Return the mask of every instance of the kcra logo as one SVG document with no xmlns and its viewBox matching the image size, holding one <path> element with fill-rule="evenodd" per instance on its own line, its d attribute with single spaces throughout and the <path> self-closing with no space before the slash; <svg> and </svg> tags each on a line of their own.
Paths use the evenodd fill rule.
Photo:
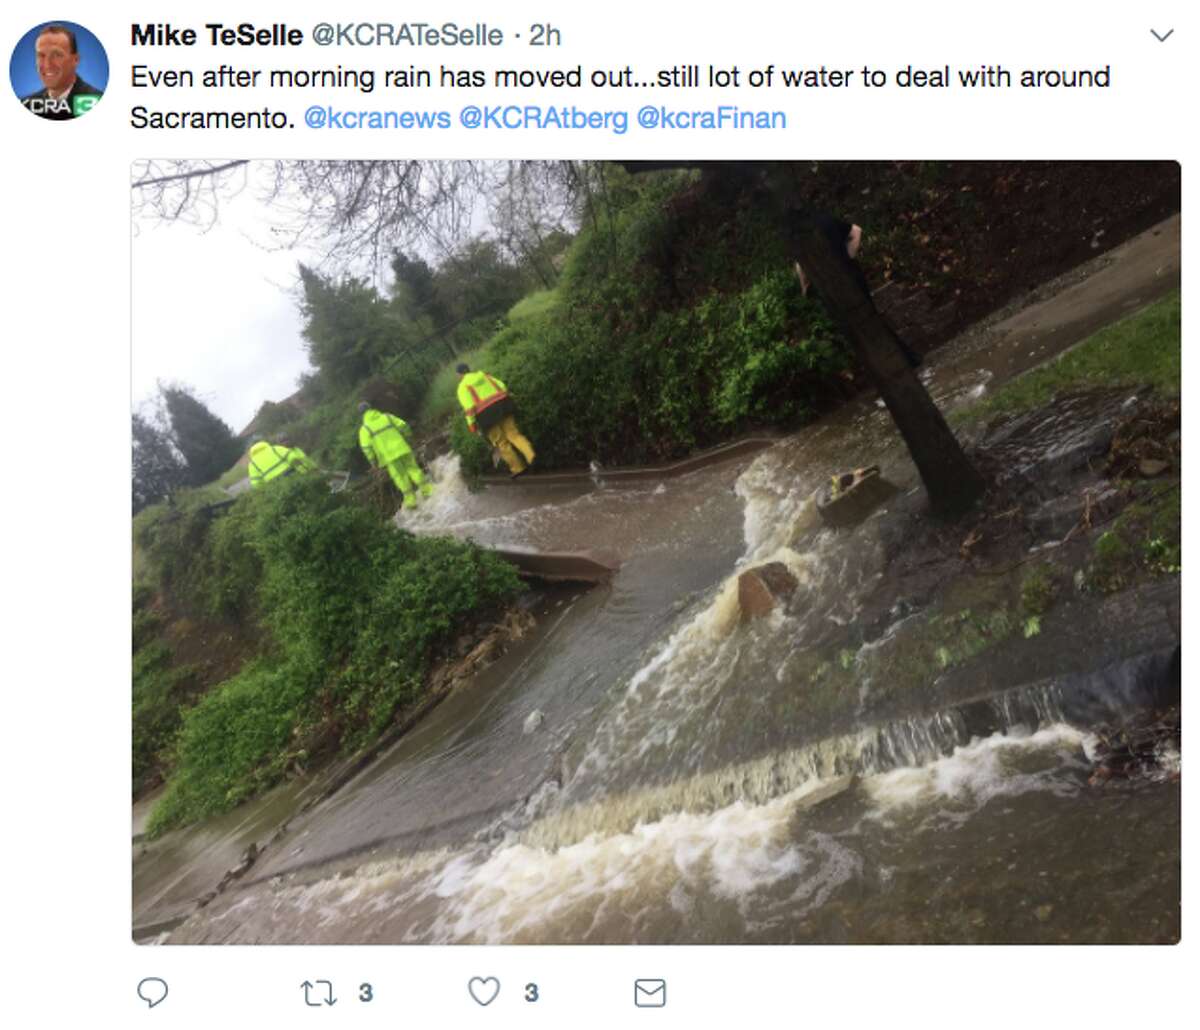
<svg viewBox="0 0 1200 1030">
<path fill-rule="evenodd" d="M 42 23 L 27 32 L 15 46 L 10 64 L 10 80 L 16 96 L 29 113 L 46 120 L 70 120 L 88 113 L 102 97 L 109 74 L 107 55 L 99 41 L 89 30 L 75 23 L 61 21 Z"/>
</svg>

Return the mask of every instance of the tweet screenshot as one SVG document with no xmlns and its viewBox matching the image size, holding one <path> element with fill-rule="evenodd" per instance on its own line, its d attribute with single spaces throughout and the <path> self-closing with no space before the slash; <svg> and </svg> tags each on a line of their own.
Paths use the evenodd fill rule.
<svg viewBox="0 0 1200 1030">
<path fill-rule="evenodd" d="M 16 249 L 7 295 L 17 314 L 0 406 L 16 468 L 7 495 L 9 627 L 6 865 L 17 966 L 4 1022 L 15 1027 L 921 1027 L 1185 1026 L 1195 1015 L 1193 830 L 1182 796 L 1183 586 L 1183 298 L 1197 283 L 1183 268 L 1182 195 L 1196 187 L 1196 21 L 1188 4 L 661 4 L 196 2 L 153 7 L 120 1 L 105 6 L 7 10 L 6 215 Z"/>
</svg>

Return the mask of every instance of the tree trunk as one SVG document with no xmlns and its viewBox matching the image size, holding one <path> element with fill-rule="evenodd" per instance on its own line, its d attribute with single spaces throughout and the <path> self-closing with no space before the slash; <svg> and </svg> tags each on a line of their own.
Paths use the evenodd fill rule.
<svg viewBox="0 0 1200 1030">
<path fill-rule="evenodd" d="M 932 508 L 940 515 L 954 517 L 966 511 L 982 492 L 985 483 L 965 454 L 936 405 L 909 364 L 894 335 L 855 276 L 847 257 L 832 253 L 828 239 L 803 215 L 793 211 L 792 238 L 797 257 L 879 392 L 910 451 L 926 489 Z"/>
<path fill-rule="evenodd" d="M 880 393 L 913 458 L 935 513 L 952 518 L 967 511 L 984 490 L 984 480 L 967 458 L 945 420 L 909 364 L 894 333 L 879 314 L 857 268 L 844 252 L 832 252 L 829 241 L 813 223 L 812 214 L 798 206 L 786 163 L 754 162 L 723 162 L 627 161 L 618 163 L 631 174 L 680 168 L 700 168 L 741 188 L 754 178 L 760 178 L 764 196 L 770 196 L 783 213 L 786 233 L 801 264 Z"/>
</svg>

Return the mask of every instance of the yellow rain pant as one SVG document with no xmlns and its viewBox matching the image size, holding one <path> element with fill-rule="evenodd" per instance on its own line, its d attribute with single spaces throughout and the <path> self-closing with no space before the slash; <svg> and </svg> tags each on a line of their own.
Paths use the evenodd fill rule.
<svg viewBox="0 0 1200 1030">
<path fill-rule="evenodd" d="M 394 484 L 403 496 L 403 505 L 406 509 L 415 507 L 417 502 L 414 488 L 419 489 L 422 496 L 427 497 L 432 493 L 432 486 L 426 480 L 412 452 L 398 458 L 386 466 Z"/>
<path fill-rule="evenodd" d="M 525 470 L 535 460 L 535 453 L 532 444 L 519 430 L 513 416 L 509 415 L 486 431 L 487 438 L 498 451 L 508 466 L 511 473 L 515 475 Z"/>
</svg>

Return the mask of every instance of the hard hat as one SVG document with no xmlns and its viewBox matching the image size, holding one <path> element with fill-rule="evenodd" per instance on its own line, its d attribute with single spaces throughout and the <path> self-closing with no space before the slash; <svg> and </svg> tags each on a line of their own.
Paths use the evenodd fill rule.
<svg viewBox="0 0 1200 1030">
<path fill-rule="evenodd" d="M 357 410 L 360 415 L 370 410 L 371 406 L 368 402 L 364 401 L 358 404 Z"/>
<path fill-rule="evenodd" d="M 456 373 L 463 374 L 470 371 L 469 366 L 465 363 L 459 363 L 456 367 Z"/>
</svg>

